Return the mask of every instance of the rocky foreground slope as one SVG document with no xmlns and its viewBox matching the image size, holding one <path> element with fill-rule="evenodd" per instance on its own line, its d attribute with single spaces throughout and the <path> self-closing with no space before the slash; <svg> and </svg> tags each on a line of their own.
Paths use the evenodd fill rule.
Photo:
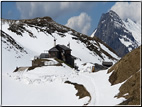
<svg viewBox="0 0 142 107">
<path fill-rule="evenodd" d="M 141 88 L 140 83 L 141 70 L 140 63 L 140 52 L 141 46 L 139 47 L 126 55 L 113 66 L 108 70 L 108 74 L 109 72 L 113 72 L 112 73 L 109 78 L 109 80 L 112 86 L 113 85 L 120 83 L 125 82 L 119 89 L 120 92 L 115 96 L 118 98 L 123 97 L 127 99 L 128 100 L 123 101 L 120 105 L 140 105 L 140 92 Z"/>
</svg>

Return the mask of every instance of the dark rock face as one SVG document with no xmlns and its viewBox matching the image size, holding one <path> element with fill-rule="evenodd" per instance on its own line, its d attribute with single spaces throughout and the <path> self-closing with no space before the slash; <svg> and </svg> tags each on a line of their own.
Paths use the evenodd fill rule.
<svg viewBox="0 0 142 107">
<path fill-rule="evenodd" d="M 131 48 L 132 50 L 136 48 L 137 46 L 138 48 L 138 46 L 131 32 L 130 32 L 125 28 L 125 24 L 123 22 L 120 18 L 114 11 L 111 10 L 107 13 L 102 15 L 98 25 L 97 30 L 94 35 L 95 36 L 97 36 L 99 38 L 113 49 L 118 55 L 118 56 L 122 57 L 123 56 L 129 52 L 128 48 Z M 127 46 L 123 44 L 120 40 L 120 39 L 124 39 L 124 41 L 129 42 L 131 42 L 131 46 L 130 44 L 129 47 L 125 47 Z"/>
<path fill-rule="evenodd" d="M 24 47 L 21 47 L 11 36 L 4 32 L 5 31 L 0 30 L 1 31 L 2 43 L 4 43 L 8 45 L 7 50 L 9 46 L 10 50 L 12 47 L 15 51 L 19 50 L 21 52 L 28 54 L 26 50 L 25 51 Z M 11 45 L 10 46 L 10 44 L 11 44 Z"/>
</svg>

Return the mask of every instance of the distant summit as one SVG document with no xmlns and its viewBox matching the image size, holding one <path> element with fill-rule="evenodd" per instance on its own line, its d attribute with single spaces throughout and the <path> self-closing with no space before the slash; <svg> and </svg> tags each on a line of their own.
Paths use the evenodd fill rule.
<svg viewBox="0 0 142 107">
<path fill-rule="evenodd" d="M 112 48 L 118 55 L 119 56 L 121 57 L 128 53 L 132 50 L 138 47 L 138 43 L 135 39 L 132 33 L 128 28 L 126 25 L 126 24 L 128 21 L 125 23 L 124 22 L 114 11 L 110 10 L 109 12 L 102 15 L 98 25 L 97 30 L 95 30 L 94 36 L 98 37 L 100 39 Z"/>
</svg>

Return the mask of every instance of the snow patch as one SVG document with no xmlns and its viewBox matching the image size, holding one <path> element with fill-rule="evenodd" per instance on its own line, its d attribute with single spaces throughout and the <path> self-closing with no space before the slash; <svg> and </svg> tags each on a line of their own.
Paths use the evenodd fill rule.
<svg viewBox="0 0 142 107">
<path fill-rule="evenodd" d="M 124 44 L 127 48 L 129 45 L 132 45 L 132 43 L 128 41 L 125 41 L 124 38 L 119 38 L 119 39 L 123 45 Z"/>
<path fill-rule="evenodd" d="M 91 35 L 90 37 L 94 38 L 92 37 L 96 36 L 94 34 L 96 33 L 97 29 L 95 29 L 95 30 Z"/>
<path fill-rule="evenodd" d="M 122 96 L 126 96 L 130 94 L 129 93 L 126 93 Z"/>
</svg>

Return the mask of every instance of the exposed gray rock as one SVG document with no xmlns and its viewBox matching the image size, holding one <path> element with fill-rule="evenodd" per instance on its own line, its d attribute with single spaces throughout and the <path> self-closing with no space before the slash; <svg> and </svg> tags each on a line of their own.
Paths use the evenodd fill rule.
<svg viewBox="0 0 142 107">
<path fill-rule="evenodd" d="M 131 48 L 132 50 L 138 47 L 138 46 L 135 39 L 134 38 L 131 32 L 128 31 L 125 27 L 125 25 L 121 19 L 114 11 L 110 10 L 109 12 L 102 15 L 98 25 L 97 30 L 94 35 L 95 36 L 97 36 L 99 38 L 113 49 L 118 55 L 118 56 L 122 57 L 123 56 L 129 52 L 129 49 L 127 48 Z M 126 41 L 131 42 L 131 43 L 132 44 L 127 47 L 119 40 L 123 38 L 125 42 Z"/>
</svg>

